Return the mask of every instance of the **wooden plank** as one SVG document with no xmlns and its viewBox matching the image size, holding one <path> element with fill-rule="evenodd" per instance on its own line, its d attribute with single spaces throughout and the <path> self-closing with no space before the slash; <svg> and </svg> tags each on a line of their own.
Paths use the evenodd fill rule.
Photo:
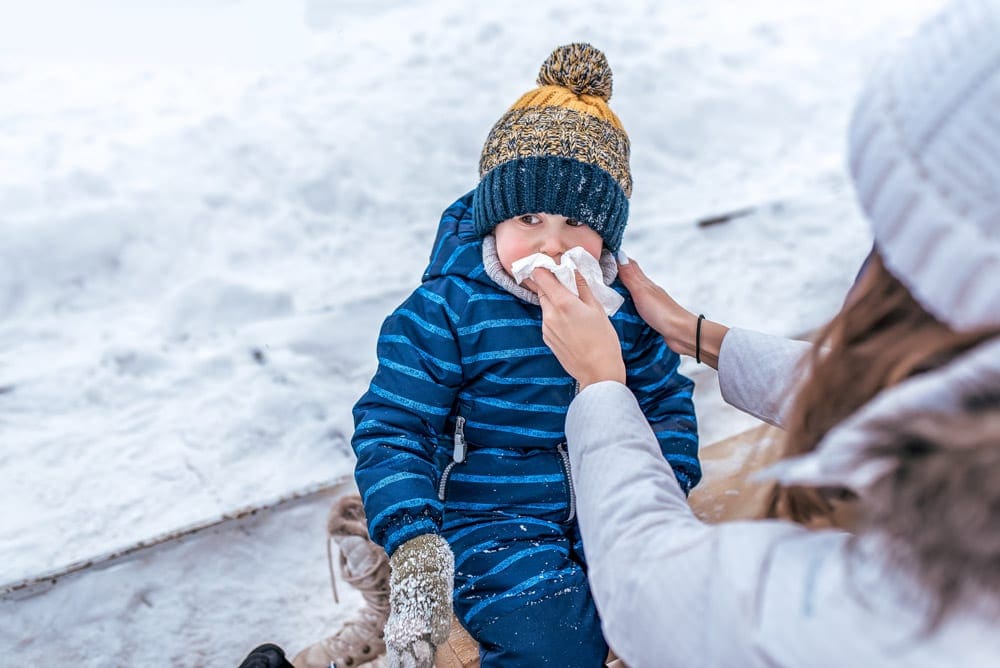
<svg viewBox="0 0 1000 668">
<path fill-rule="evenodd" d="M 326 494 L 338 493 L 354 488 L 353 474 L 345 474 L 332 480 L 315 484 L 300 490 L 294 491 L 265 502 L 250 505 L 227 512 L 218 517 L 199 522 L 87 558 L 75 561 L 52 570 L 0 586 L 0 599 L 15 598 L 34 595 L 57 584 L 60 579 L 95 568 L 103 568 L 132 559 L 153 549 L 184 540 L 201 532 L 222 529 L 230 524 L 261 513 L 270 512 Z"/>
</svg>

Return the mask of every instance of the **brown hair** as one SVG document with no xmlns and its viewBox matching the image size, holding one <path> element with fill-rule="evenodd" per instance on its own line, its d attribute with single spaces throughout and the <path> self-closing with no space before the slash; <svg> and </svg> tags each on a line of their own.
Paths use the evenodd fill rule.
<svg viewBox="0 0 1000 668">
<path fill-rule="evenodd" d="M 938 367 L 993 336 L 1000 334 L 1000 330 L 957 333 L 936 319 L 921 307 L 904 285 L 888 271 L 878 253 L 874 252 L 856 286 L 838 315 L 818 333 L 811 355 L 806 360 L 806 381 L 797 388 L 795 401 L 787 423 L 787 435 L 784 454 L 790 456 L 812 451 L 829 430 L 885 389 L 922 372 Z"/>
<path fill-rule="evenodd" d="M 934 598 L 936 622 L 960 594 L 961 580 L 975 570 L 989 589 L 1000 594 L 1000 573 L 995 520 L 1000 512 L 1000 470 L 997 466 L 1000 443 L 1000 398 L 968 397 L 968 410 L 957 416 L 926 416 L 905 425 L 896 423 L 879 426 L 880 436 L 868 451 L 871 457 L 891 458 L 897 466 L 867 492 L 858 509 L 861 530 L 875 529 L 886 535 L 897 549 L 890 557 L 918 575 Z M 876 251 L 840 313 L 818 334 L 788 421 L 784 453 L 785 457 L 812 451 L 829 431 L 883 390 L 917 374 L 939 367 L 985 340 L 1000 335 L 1000 328 L 957 333 L 925 311 L 901 282 L 891 274 Z M 799 522 L 830 511 L 830 490 L 790 487 L 777 489 L 771 508 L 782 507 Z M 955 514 L 978 506 L 981 526 L 974 527 Z M 958 426 L 965 432 L 961 435 L 950 432 Z"/>
</svg>

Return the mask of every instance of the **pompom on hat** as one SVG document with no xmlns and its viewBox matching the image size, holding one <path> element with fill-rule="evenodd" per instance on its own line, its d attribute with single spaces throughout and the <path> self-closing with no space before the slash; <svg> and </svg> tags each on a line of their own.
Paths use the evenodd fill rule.
<svg viewBox="0 0 1000 668">
<path fill-rule="evenodd" d="M 849 133 L 850 166 L 857 196 L 873 228 L 875 243 L 887 266 L 928 312 L 958 332 L 1000 326 L 1000 0 L 959 0 L 948 5 L 876 69 L 856 104 Z"/>
<path fill-rule="evenodd" d="M 633 186 L 629 164 L 630 144 L 621 122 L 608 105 L 612 90 L 612 73 L 603 53 L 588 44 L 570 44 L 556 49 L 543 64 L 538 76 L 538 87 L 522 96 L 494 125 L 483 148 L 479 169 L 481 179 L 474 196 L 475 230 L 481 236 L 488 235 L 499 222 L 519 215 L 543 212 L 578 219 L 600 234 L 609 250 L 618 251 L 628 217 L 628 201 Z"/>
</svg>

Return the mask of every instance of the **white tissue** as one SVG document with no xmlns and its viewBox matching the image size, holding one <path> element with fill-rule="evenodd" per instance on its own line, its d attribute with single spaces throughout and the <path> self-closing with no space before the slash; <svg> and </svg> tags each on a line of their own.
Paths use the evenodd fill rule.
<svg viewBox="0 0 1000 668">
<path fill-rule="evenodd" d="M 603 275 L 599 262 L 582 247 L 578 246 L 565 251 L 561 258 L 561 264 L 557 264 L 549 255 L 537 253 L 515 261 L 512 265 L 513 276 L 519 284 L 532 273 L 534 269 L 540 267 L 550 270 L 560 282 L 575 295 L 579 296 L 573 271 L 578 271 L 585 280 L 594 296 L 602 306 L 608 316 L 613 315 L 624 302 L 623 297 L 604 284 Z"/>
</svg>

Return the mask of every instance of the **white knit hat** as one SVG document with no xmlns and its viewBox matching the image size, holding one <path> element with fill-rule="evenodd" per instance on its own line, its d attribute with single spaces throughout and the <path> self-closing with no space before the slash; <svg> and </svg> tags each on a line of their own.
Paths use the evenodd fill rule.
<svg viewBox="0 0 1000 668">
<path fill-rule="evenodd" d="M 903 282 L 921 305 L 937 318 L 958 331 L 1000 325 L 1000 0 L 957 0 L 923 25 L 919 32 L 876 69 L 856 105 L 850 128 L 850 166 L 859 202 L 872 223 L 876 246 L 890 271 Z"/>
</svg>

